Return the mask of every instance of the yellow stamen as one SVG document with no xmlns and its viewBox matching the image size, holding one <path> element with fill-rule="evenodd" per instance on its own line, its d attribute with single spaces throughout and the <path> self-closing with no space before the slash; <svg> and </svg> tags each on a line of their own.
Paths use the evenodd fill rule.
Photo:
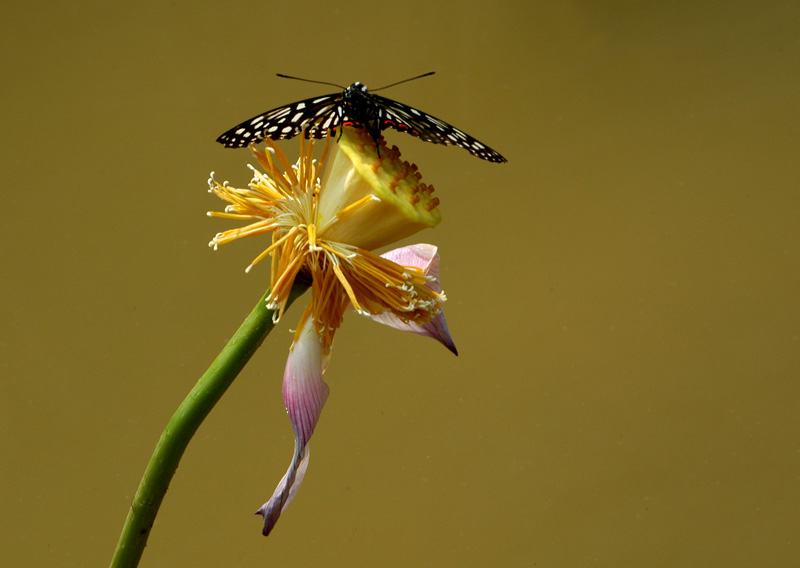
<svg viewBox="0 0 800 568">
<path fill-rule="evenodd" d="M 333 270 L 343 287 L 355 309 L 361 313 L 362 309 L 354 293 L 352 288 L 347 280 L 344 275 L 338 263 L 331 263 Z"/>
<path fill-rule="evenodd" d="M 354 203 L 343 208 L 337 214 L 337 220 L 343 220 L 349 214 L 358 209 L 367 205 L 373 201 L 379 201 L 379 199 L 373 195 L 367 195 L 360 199 Z"/>
</svg>

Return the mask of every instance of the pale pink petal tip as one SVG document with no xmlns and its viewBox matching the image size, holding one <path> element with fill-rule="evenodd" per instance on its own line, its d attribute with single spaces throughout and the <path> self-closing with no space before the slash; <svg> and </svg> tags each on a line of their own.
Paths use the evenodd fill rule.
<svg viewBox="0 0 800 568">
<path fill-rule="evenodd" d="M 438 341 L 456 355 L 458 355 L 458 351 L 450 334 L 443 311 L 428 323 L 421 325 L 412 322 L 406 323 L 390 312 L 385 312 L 381 314 L 366 316 L 375 321 L 400 330 L 410 332 L 432 338 Z"/>
<path fill-rule="evenodd" d="M 411 266 L 421 269 L 426 276 L 430 276 L 432 280 L 428 283 L 428 287 L 436 292 L 441 292 L 441 287 L 439 281 L 439 266 L 440 258 L 437 252 L 437 247 L 429 244 L 416 244 L 388 251 L 380 256 L 403 266 Z M 377 315 L 367 316 L 377 322 L 402 330 L 433 338 L 441 343 L 457 356 L 457 349 L 451 336 L 443 312 L 438 315 L 426 324 L 420 325 L 412 322 L 406 323 L 390 312 L 386 312 Z"/>
</svg>

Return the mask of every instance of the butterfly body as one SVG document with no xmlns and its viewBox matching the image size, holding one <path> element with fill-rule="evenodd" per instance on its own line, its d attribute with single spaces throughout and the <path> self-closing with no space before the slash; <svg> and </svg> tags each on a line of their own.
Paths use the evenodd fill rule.
<svg viewBox="0 0 800 568">
<path fill-rule="evenodd" d="M 359 82 L 355 82 L 343 91 L 341 105 L 343 114 L 341 124 L 358 128 L 365 128 L 378 145 L 382 127 L 380 107 L 373 100 L 374 95 L 370 94 L 366 86 Z"/>
<path fill-rule="evenodd" d="M 406 105 L 370 92 L 364 84 L 355 82 L 341 92 L 310 98 L 270 110 L 238 125 L 219 136 L 216 141 L 230 148 L 244 147 L 267 138 L 275 140 L 292 138 L 302 132 L 306 138 L 322 138 L 342 125 L 366 129 L 377 145 L 382 131 L 388 128 L 407 133 L 428 142 L 460 146 L 480 158 L 493 162 L 507 162 L 503 156 L 460 130 L 439 119 Z"/>
</svg>

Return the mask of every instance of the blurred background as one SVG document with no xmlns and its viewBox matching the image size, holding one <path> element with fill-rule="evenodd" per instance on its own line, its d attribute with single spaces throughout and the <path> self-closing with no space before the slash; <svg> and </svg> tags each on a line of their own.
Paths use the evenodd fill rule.
<svg viewBox="0 0 800 568">
<path fill-rule="evenodd" d="M 2 6 L 3 183 L 0 367 L 0 564 L 7 566 L 107 566 L 139 480 L 162 430 L 177 406 L 262 294 L 269 279 L 267 262 L 247 275 L 243 270 L 265 244 L 254 239 L 210 251 L 207 242 L 231 223 L 204 216 L 222 203 L 206 192 L 208 174 L 242 185 L 250 179 L 248 151 L 225 149 L 213 141 L 221 132 L 267 109 L 335 89 L 276 78 L 278 72 L 348 85 L 358 80 L 374 88 L 435 69 L 438 74 L 381 93 L 449 121 L 508 157 L 502 166 L 393 132 L 386 135 L 436 188 L 444 222 L 408 240 L 439 245 L 449 325 L 461 355 L 457 358 L 434 342 L 347 315 L 326 378 L 332 392 L 312 442 L 313 458 L 302 490 L 268 539 L 254 511 L 269 497 L 290 461 L 294 439 L 279 393 L 292 330 L 307 299 L 297 302 L 199 430 L 171 483 L 141 566 L 795 566 L 800 564 L 800 159 L 800 7 L 794 2 L 420 2 L 398 3 L 143 2 L 135 4 L 8 2 Z"/>
</svg>

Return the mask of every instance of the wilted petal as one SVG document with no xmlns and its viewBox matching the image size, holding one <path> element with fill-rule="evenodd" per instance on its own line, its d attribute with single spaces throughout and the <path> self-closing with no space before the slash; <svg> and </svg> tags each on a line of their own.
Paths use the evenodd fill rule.
<svg viewBox="0 0 800 568">
<path fill-rule="evenodd" d="M 297 492 L 304 477 L 308 464 L 310 453 L 308 446 L 300 447 L 295 443 L 295 454 L 289 469 L 280 482 L 270 500 L 261 507 L 256 513 L 262 515 L 264 519 L 263 535 L 268 536 L 278 520 L 281 514 L 289 505 Z"/>
<path fill-rule="evenodd" d="M 303 316 L 288 358 L 284 376 L 283 389 L 283 397 L 295 435 L 295 449 L 293 458 L 289 468 L 270 499 L 255 513 L 262 515 L 264 519 L 263 535 L 268 535 L 282 513 L 292 501 L 303 479 L 308 464 L 309 454 L 308 443 L 329 393 L 329 389 L 322 379 L 324 368 L 322 346 L 310 314 L 310 306 Z"/>
<path fill-rule="evenodd" d="M 381 255 L 383 258 L 404 266 L 411 266 L 421 269 L 425 275 L 431 278 L 427 285 L 432 290 L 438 293 L 442 291 L 439 281 L 439 257 L 436 246 L 428 244 L 416 244 L 389 251 Z M 430 321 L 422 325 L 412 322 L 405 322 L 391 312 L 387 311 L 377 315 L 368 316 L 373 320 L 404 331 L 408 331 L 436 339 L 456 355 L 458 355 L 456 347 L 449 332 L 444 313 L 440 313 Z"/>
</svg>

